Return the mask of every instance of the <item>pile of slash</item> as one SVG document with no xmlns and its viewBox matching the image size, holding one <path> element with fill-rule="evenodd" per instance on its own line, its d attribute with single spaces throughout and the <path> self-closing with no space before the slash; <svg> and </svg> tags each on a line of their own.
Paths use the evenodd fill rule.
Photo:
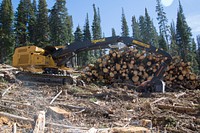
<svg viewBox="0 0 200 133">
<path fill-rule="evenodd" d="M 40 133 L 44 132 L 53 133 L 102 133 L 151 132 L 195 133 L 200 132 L 200 90 L 198 89 L 176 88 L 173 92 L 159 93 L 152 93 L 147 96 L 126 87 L 101 86 L 98 86 L 92 83 L 83 86 L 69 85 L 64 86 L 54 85 L 49 85 L 27 82 L 21 82 L 16 79 L 14 75 L 18 70 L 8 65 L 0 65 L 0 121 L 0 132 L 11 133 L 9 132 L 25 133 L 29 132 Z"/>
</svg>

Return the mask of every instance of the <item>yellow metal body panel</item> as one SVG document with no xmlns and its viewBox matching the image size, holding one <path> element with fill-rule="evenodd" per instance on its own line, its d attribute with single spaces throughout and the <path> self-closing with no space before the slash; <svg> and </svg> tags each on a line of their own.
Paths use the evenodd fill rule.
<svg viewBox="0 0 200 133">
<path fill-rule="evenodd" d="M 52 68 L 56 68 L 56 64 L 51 56 L 51 55 L 44 56 L 45 50 L 41 48 L 34 46 L 26 46 L 22 47 L 16 48 L 13 56 L 13 66 L 18 68 L 20 67 L 26 70 L 31 70 L 35 72 L 41 71 L 43 68 L 47 67 Z"/>
</svg>

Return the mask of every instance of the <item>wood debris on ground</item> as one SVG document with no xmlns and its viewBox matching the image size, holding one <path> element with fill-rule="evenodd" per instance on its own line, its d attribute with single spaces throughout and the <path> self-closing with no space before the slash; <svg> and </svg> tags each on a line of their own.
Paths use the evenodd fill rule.
<svg viewBox="0 0 200 133">
<path fill-rule="evenodd" d="M 64 86 L 39 84 L 35 83 L 27 82 L 23 84 L 15 81 L 14 73 L 19 70 L 6 65 L 0 65 L 0 72 L 3 76 L 0 82 L 0 90 L 1 94 L 0 101 L 0 132 L 39 132 L 39 131 L 59 133 L 105 133 L 136 132 L 140 131 L 147 132 L 179 132 L 183 133 L 192 132 L 200 132 L 200 90 L 188 88 L 182 89 L 177 87 L 173 92 L 159 93 L 152 93 L 149 97 L 145 97 L 133 89 L 129 89 L 125 87 L 102 86 L 98 86 L 94 84 L 89 84 L 85 86 L 67 85 Z M 3 75 L 5 71 L 9 78 Z M 41 111 L 43 112 L 41 116 Z"/>
</svg>

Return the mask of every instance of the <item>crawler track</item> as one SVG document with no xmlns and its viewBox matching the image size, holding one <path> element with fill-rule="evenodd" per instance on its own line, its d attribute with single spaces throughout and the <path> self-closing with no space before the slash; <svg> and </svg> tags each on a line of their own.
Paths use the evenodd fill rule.
<svg viewBox="0 0 200 133">
<path fill-rule="evenodd" d="M 71 75 L 60 75 L 46 74 L 42 74 L 27 72 L 20 72 L 16 74 L 16 78 L 22 81 L 38 82 L 44 83 L 47 84 L 58 84 L 62 85 L 67 84 L 72 84 L 70 85 L 74 84 L 75 81 Z"/>
</svg>

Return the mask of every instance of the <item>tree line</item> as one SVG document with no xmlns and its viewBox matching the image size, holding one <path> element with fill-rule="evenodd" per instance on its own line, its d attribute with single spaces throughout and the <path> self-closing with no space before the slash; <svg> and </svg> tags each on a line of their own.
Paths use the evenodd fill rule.
<svg viewBox="0 0 200 133">
<path fill-rule="evenodd" d="M 75 41 L 82 41 L 94 39 L 99 39 L 104 37 L 101 25 L 100 9 L 93 4 L 93 20 L 91 26 L 89 21 L 88 12 L 86 15 L 84 27 L 78 25 L 73 32 L 73 16 L 68 14 L 67 6 L 66 0 L 56 0 L 53 6 L 49 10 L 45 0 L 38 0 L 38 5 L 35 0 L 20 0 L 17 8 L 14 13 L 11 0 L 2 0 L 0 7 L 0 55 L 0 63 L 10 63 L 13 52 L 16 47 L 34 45 L 41 47 L 44 47 L 48 45 L 56 46 L 69 44 Z M 157 14 L 158 32 L 149 13 L 146 7 L 144 10 L 144 15 L 140 15 L 137 19 L 133 14 L 131 22 L 131 29 L 130 31 L 127 23 L 124 9 L 122 7 L 121 22 L 121 36 L 130 36 L 136 39 L 163 49 L 175 56 L 180 56 L 184 61 L 191 62 L 194 70 L 199 73 L 200 69 L 200 34 L 197 38 L 197 45 L 192 37 L 191 29 L 188 25 L 180 1 L 177 13 L 176 24 L 173 21 L 169 24 L 163 7 L 160 0 L 156 0 L 155 10 Z M 94 51 L 87 51 L 77 54 L 74 59 L 77 65 L 86 65 L 90 61 L 94 60 L 103 54 L 105 54 L 105 50 L 96 50 Z M 110 36 L 116 36 L 115 28 L 111 27 L 112 35 Z"/>
</svg>

